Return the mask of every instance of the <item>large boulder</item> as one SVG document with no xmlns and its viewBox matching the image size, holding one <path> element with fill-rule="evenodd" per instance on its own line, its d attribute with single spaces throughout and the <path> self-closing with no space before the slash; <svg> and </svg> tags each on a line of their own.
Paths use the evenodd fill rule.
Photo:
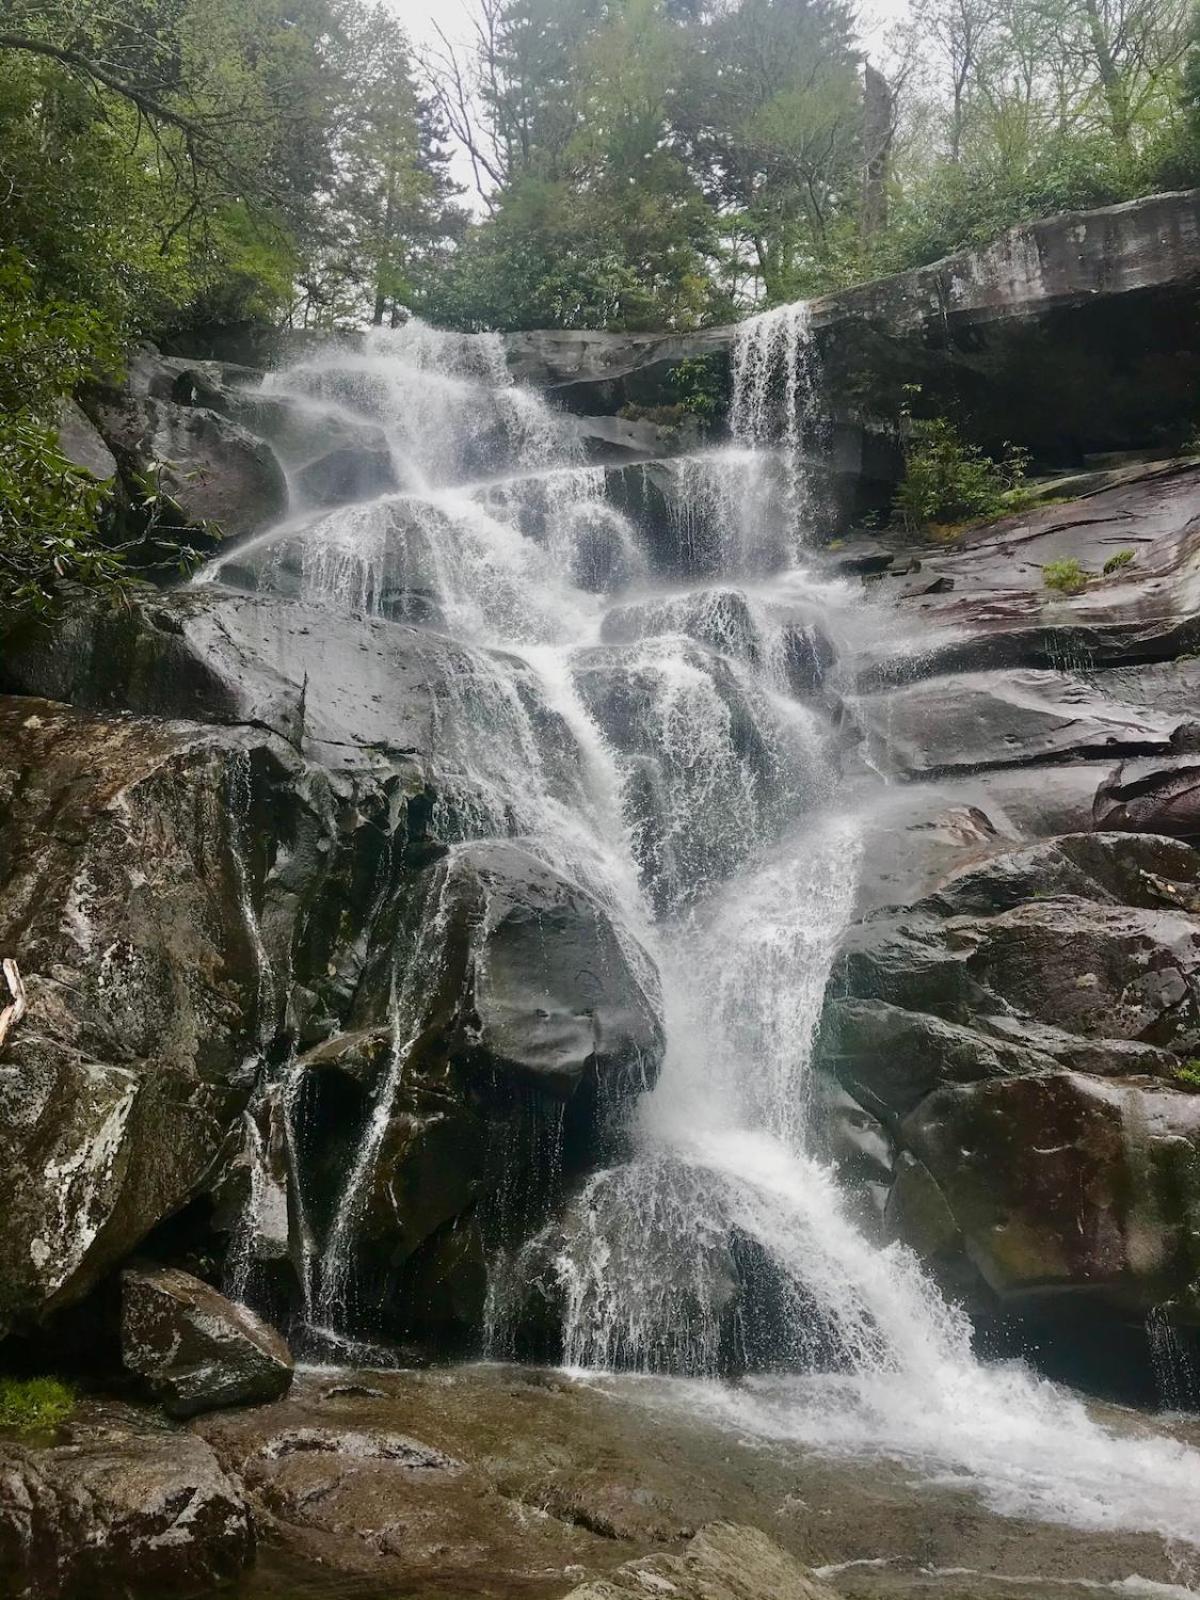
<svg viewBox="0 0 1200 1600">
<path fill-rule="evenodd" d="M 0 701 L 0 948 L 20 963 L 29 1009 L 0 1058 L 0 1186 L 8 1197 L 0 1225 L 0 1327 L 77 1299 L 155 1225 L 193 1196 L 250 1088 L 243 1068 L 258 1039 L 274 1032 L 279 995 L 272 993 L 240 830 L 270 814 L 285 829 L 304 807 L 289 790 L 296 769 L 287 747 L 265 736 L 84 715 L 59 705 L 26 699 Z"/>
<path fill-rule="evenodd" d="M 353 1019 L 360 1026 L 320 1044 L 300 1058 L 297 1125 L 308 1196 L 307 1220 L 330 1271 L 329 1250 L 348 1206 L 354 1213 L 353 1239 L 347 1241 L 362 1301 L 372 1304 L 375 1330 L 395 1336 L 437 1331 L 442 1340 L 460 1343 L 477 1327 L 487 1289 L 483 1244 L 539 1221 L 559 1196 L 560 1183 L 594 1158 L 612 1113 L 656 1081 L 664 1046 L 656 975 L 648 957 L 593 896 L 513 843 L 461 844 L 427 870 L 416 912 L 359 991 Z M 394 994 L 380 973 L 402 962 Z"/>
<path fill-rule="evenodd" d="M 124 1269 L 121 1278 L 121 1335 L 123 1364 L 144 1381 L 150 1392 L 171 1416 L 185 1417 L 222 1406 L 264 1403 L 280 1398 L 290 1386 L 294 1364 L 284 1339 L 246 1307 L 229 1301 L 210 1286 L 178 1269 L 148 1264 Z"/>
<path fill-rule="evenodd" d="M 190 1434 L 150 1429 L 133 1415 L 72 1426 L 65 1442 L 40 1446 L 0 1441 L 0 1587 L 15 1600 L 90 1600 L 102 1594 L 158 1599 L 165 1594 L 198 1600 L 235 1581 L 254 1557 L 253 1523 L 241 1491 L 220 1467 L 211 1446 Z"/>
<path fill-rule="evenodd" d="M 165 493 L 179 508 L 188 525 L 205 526 L 222 537 L 251 534 L 279 519 L 288 507 L 288 492 L 283 470 L 271 447 L 264 440 L 214 411 L 127 392 L 105 391 L 89 401 L 91 420 L 126 476 Z"/>
<path fill-rule="evenodd" d="M 819 1067 L 881 1128 L 884 1152 L 869 1175 L 888 1229 L 928 1255 L 957 1287 L 975 1277 L 987 1292 L 1017 1306 L 1081 1296 L 1119 1313 L 1139 1315 L 1169 1299 L 1182 1320 L 1200 1321 L 1195 1292 L 1200 1201 L 1200 1101 L 1190 1077 L 1200 1049 L 1200 860 L 1188 846 L 1166 838 L 1111 833 L 1074 835 L 989 857 L 907 907 L 874 913 L 848 931 L 834 968 L 818 1052 Z"/>
<path fill-rule="evenodd" d="M 431 1028 L 425 1033 L 426 1048 L 485 1080 L 506 1079 L 566 1100 L 590 1075 L 604 1082 L 606 1094 L 615 1098 L 653 1086 L 664 1043 L 653 967 L 629 931 L 620 932 L 595 898 L 515 845 L 496 842 L 462 846 L 448 859 L 440 912 L 446 928 L 446 955 L 439 992 L 429 995 Z"/>
</svg>

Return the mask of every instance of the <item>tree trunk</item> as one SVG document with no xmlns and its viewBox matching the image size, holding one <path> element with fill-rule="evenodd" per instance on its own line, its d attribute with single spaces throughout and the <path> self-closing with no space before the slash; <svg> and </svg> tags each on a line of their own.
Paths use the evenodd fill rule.
<svg viewBox="0 0 1200 1600">
<path fill-rule="evenodd" d="M 865 66 L 864 87 L 864 121 L 863 144 L 865 157 L 861 221 L 861 235 L 864 252 L 868 251 L 874 242 L 886 229 L 888 218 L 888 187 L 894 130 L 894 100 L 891 87 L 883 75 L 868 62 Z"/>
<path fill-rule="evenodd" d="M 1084 0 L 1090 37 L 1109 117 L 1111 134 L 1123 148 L 1128 149 L 1131 134 L 1130 113 L 1126 88 L 1113 55 L 1096 0 Z"/>
</svg>

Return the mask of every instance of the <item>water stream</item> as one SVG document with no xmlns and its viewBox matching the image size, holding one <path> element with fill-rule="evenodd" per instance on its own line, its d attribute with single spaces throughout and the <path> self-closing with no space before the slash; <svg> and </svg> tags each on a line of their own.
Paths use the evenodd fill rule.
<svg viewBox="0 0 1200 1600">
<path fill-rule="evenodd" d="M 508 378 L 499 340 L 442 335 L 416 324 L 372 336 L 358 352 L 323 352 L 271 379 L 273 388 L 385 430 L 399 488 L 366 502 L 323 513 L 232 558 L 255 564 L 255 581 L 344 611 L 422 622 L 450 635 L 467 651 L 457 710 L 460 743 L 445 754 L 450 784 L 461 782 L 460 833 L 511 835 L 584 886 L 605 906 L 631 952 L 650 951 L 660 975 L 669 1049 L 659 1086 L 636 1106 L 629 1159 L 593 1175 L 548 1229 L 494 1265 L 491 1318 L 496 1350 L 503 1350 L 508 1303 L 534 1259 L 549 1261 L 562 1302 L 565 1360 L 575 1369 L 667 1375 L 654 1394 L 725 1419 L 743 1434 L 908 1460 L 936 1479 L 969 1482 L 997 1509 L 1092 1527 L 1154 1530 L 1183 1542 L 1200 1541 L 1200 1455 L 1165 1439 L 1119 1439 L 1092 1420 L 1081 1401 L 1020 1365 L 977 1362 L 966 1317 L 944 1301 L 908 1250 L 869 1242 L 820 1150 L 810 1060 L 829 964 L 853 903 L 860 839 L 839 784 L 833 736 L 818 695 L 797 688 L 821 631 L 849 639 L 862 630 L 849 589 L 807 576 L 802 545 L 814 511 L 804 466 L 813 363 L 805 308 L 793 306 L 746 323 L 734 354 L 732 444 L 669 463 L 627 469 L 623 486 L 581 460 L 577 430 Z M 393 1059 L 341 1195 L 319 1275 L 318 1320 L 336 1329 L 349 1301 L 347 1241 L 408 1042 L 408 994 L 421 972 L 398 952 Z M 729 1352 L 749 1352 L 770 1324 L 769 1370 L 728 1383 Z"/>
</svg>

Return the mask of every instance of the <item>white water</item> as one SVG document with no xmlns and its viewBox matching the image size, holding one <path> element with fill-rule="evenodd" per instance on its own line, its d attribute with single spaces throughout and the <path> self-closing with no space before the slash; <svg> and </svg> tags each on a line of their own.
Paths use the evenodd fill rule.
<svg viewBox="0 0 1200 1600">
<path fill-rule="evenodd" d="M 669 1048 L 660 1084 L 637 1108 L 630 1159 L 593 1177 L 545 1233 L 496 1270 L 492 1308 L 497 1340 L 529 1264 L 550 1254 L 565 1304 L 564 1348 L 572 1367 L 677 1374 L 669 1392 L 748 1435 L 908 1460 L 933 1477 L 971 1483 L 997 1509 L 1097 1528 L 1145 1529 L 1200 1543 L 1200 1455 L 1163 1439 L 1118 1439 L 1094 1422 L 1075 1398 L 1017 1365 L 983 1366 L 973 1358 L 967 1319 L 943 1301 L 908 1250 L 876 1247 L 859 1231 L 832 1171 L 813 1153 L 810 1056 L 829 964 L 854 897 L 857 826 L 841 805 L 821 714 L 789 699 L 786 661 L 794 629 L 850 600 L 805 578 L 802 535 L 813 512 L 802 460 L 812 441 L 805 413 L 814 378 L 806 312 L 790 307 L 747 323 L 734 356 L 734 448 L 647 470 L 672 486 L 657 533 L 605 500 L 605 474 L 579 462 L 573 436 L 538 399 L 509 385 L 498 341 L 437 335 L 416 325 L 373 337 L 359 354 L 330 352 L 276 378 L 275 387 L 385 426 L 403 491 L 324 515 L 295 540 L 264 544 L 256 581 L 283 584 L 339 610 L 425 618 L 468 647 L 446 778 L 460 834 L 510 832 L 606 905 L 628 950 L 660 969 Z M 347 1315 L 352 1238 L 408 1045 L 415 962 L 397 964 L 394 1049 L 325 1246 L 319 1318 L 335 1324 Z M 775 1324 L 775 1375 L 725 1383 L 722 1364 L 761 1338 L 760 1321 Z M 735 1291 L 749 1253 L 771 1304 Z"/>
</svg>

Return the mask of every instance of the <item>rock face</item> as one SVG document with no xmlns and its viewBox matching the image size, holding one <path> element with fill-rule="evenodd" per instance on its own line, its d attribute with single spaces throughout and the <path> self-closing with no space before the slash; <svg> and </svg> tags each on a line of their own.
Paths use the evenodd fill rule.
<svg viewBox="0 0 1200 1600">
<path fill-rule="evenodd" d="M 82 1298 L 164 1221 L 182 1212 L 224 1230 L 251 1211 L 243 1248 L 285 1318 L 299 1299 L 299 1280 L 323 1249 L 376 1102 L 387 1130 L 362 1179 L 363 1226 L 356 1267 L 376 1293 L 375 1331 L 469 1340 L 483 1312 L 482 1241 L 499 1195 L 522 1196 L 509 1225 L 534 1222 L 554 1183 L 596 1156 L 611 1112 L 655 1078 L 663 1049 L 654 968 L 586 890 L 514 846 L 455 843 L 455 830 L 513 826 L 500 802 L 517 750 L 544 790 L 583 805 L 574 748 L 522 665 L 401 624 L 334 619 L 322 608 L 208 588 L 139 602 L 122 614 L 81 606 L 55 634 L 6 649 L 2 679 L 25 697 L 0 701 L 0 945 L 19 954 L 31 1009 L 0 1063 L 0 1162 L 17 1197 L 0 1232 L 3 1323 L 23 1328 Z M 404 1073 L 396 1069 L 396 1034 L 408 1018 L 420 1043 Z M 288 1166 L 299 1148 L 311 1176 L 302 1195 Z"/>
<path fill-rule="evenodd" d="M 860 921 L 847 931 L 831 977 L 817 1060 L 832 1087 L 830 1144 L 885 1237 L 904 1238 L 973 1305 L 1061 1317 L 1084 1305 L 1098 1322 L 1132 1322 L 1164 1304 L 1178 1323 L 1199 1323 L 1200 1103 L 1193 1076 L 1200 1053 L 1200 869 L 1194 848 L 1194 661 L 1166 659 L 1188 644 L 1195 614 L 1196 468 L 1156 468 L 1074 504 L 1037 511 L 967 535 L 953 551 L 921 558 L 921 571 L 951 580 L 939 593 L 886 566 L 861 580 L 897 645 L 860 659 L 861 694 L 848 700 L 871 764 L 903 782 L 869 818 Z M 1071 598 L 1045 590 L 1040 567 L 1075 550 L 1094 573 L 1118 540 L 1136 558 Z"/>
<path fill-rule="evenodd" d="M 277 807 L 281 825 L 297 810 L 282 795 L 295 768 L 286 747 L 253 734 L 84 716 L 60 704 L 0 699 L 0 946 L 18 956 L 25 975 L 30 1010 L 0 1060 L 0 1165 L 7 1202 L 0 1237 L 0 1324 L 6 1325 L 79 1298 L 161 1219 L 191 1199 L 250 1089 L 241 1072 L 249 1039 L 275 1025 L 259 971 L 240 852 L 237 796 L 244 793 L 248 814 Z"/>
<path fill-rule="evenodd" d="M 175 1268 L 148 1266 L 126 1268 L 121 1275 L 121 1322 L 122 1356 L 125 1367 L 145 1381 L 151 1393 L 171 1416 L 184 1417 L 222 1406 L 261 1403 L 281 1398 L 291 1383 L 293 1365 L 290 1351 L 280 1336 L 244 1306 L 233 1304 L 203 1282 Z"/>
<path fill-rule="evenodd" d="M 73 1427 L 68 1442 L 43 1447 L 0 1442 L 0 1585 L 16 1600 L 87 1600 L 98 1595 L 205 1597 L 237 1579 L 254 1555 L 253 1527 L 245 1500 L 204 1441 L 187 1433 L 153 1431 L 130 1415 L 114 1422 Z"/>
</svg>

